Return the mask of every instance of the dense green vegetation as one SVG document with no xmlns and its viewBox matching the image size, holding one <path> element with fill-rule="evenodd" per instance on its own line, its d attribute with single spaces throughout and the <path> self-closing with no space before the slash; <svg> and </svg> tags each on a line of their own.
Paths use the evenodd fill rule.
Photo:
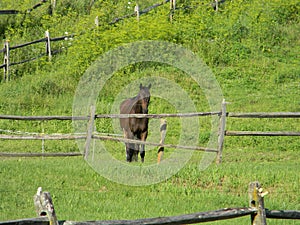
<svg viewBox="0 0 300 225">
<path fill-rule="evenodd" d="M 74 38 L 52 44 L 53 49 L 64 49 L 63 53 L 53 56 L 50 63 L 47 57 L 29 63 L 10 67 L 11 82 L 0 82 L 0 114 L 25 115 L 72 115 L 73 97 L 80 79 L 89 66 L 102 54 L 123 44 L 144 40 L 167 41 L 181 45 L 195 53 L 210 67 L 221 87 L 226 101 L 230 102 L 226 109 L 232 112 L 258 112 L 300 111 L 299 93 L 300 5 L 299 1 L 268 0 L 244 0 L 228 1 L 221 5 L 218 12 L 214 11 L 209 1 L 178 0 L 172 24 L 169 20 L 169 5 L 165 4 L 140 17 L 139 23 L 134 16 L 109 25 L 114 19 L 133 12 L 135 3 L 130 4 L 126 1 L 97 1 L 81 0 L 58 1 L 53 14 L 49 15 L 49 2 L 26 14 L 10 15 L 0 15 L 0 40 L 10 40 L 11 46 L 42 38 L 48 29 L 52 37 L 74 34 Z M 195 153 L 187 165 L 175 175 L 161 183 L 143 187 L 131 187 L 111 182 L 95 172 L 80 158 L 21 158 L 15 159 L 1 158 L 0 169 L 0 220 L 4 220 L 35 216 L 31 198 L 39 185 L 52 193 L 59 219 L 78 220 L 117 219 L 127 219 L 174 215 L 229 207 L 248 206 L 247 186 L 250 181 L 259 180 L 270 193 L 265 200 L 266 207 L 273 209 L 299 209 L 299 150 L 300 142 L 299 137 L 226 137 L 222 165 L 210 165 L 205 171 L 198 171 L 198 164 L 203 153 Z M 162 77 L 174 81 L 187 92 L 199 111 L 210 111 L 205 96 L 195 82 L 180 70 L 157 63 L 136 63 L 117 71 L 106 84 L 97 101 L 97 113 L 110 113 L 116 96 L 131 82 L 144 77 Z M 299 121 L 288 119 L 228 119 L 227 130 L 299 131 Z M 72 133 L 72 124 L 66 121 L 30 122 L 0 120 L 0 133 L 7 133 L 2 130 L 42 133 Z M 14 141 L 0 140 L 0 152 L 41 152 L 41 141 Z M 11 60 L 15 62 L 39 55 L 45 48 L 44 42 L 17 50 L 11 51 Z M 78 151 L 76 143 L 69 141 L 45 141 L 45 152 L 63 152 Z M 0 9 L 17 9 L 24 12 L 40 1 L 37 0 L 17 1 L 2 0 L 0 4 Z M 161 99 L 153 97 L 149 111 L 153 113 L 167 113 L 176 111 L 172 106 Z M 176 143 L 181 120 L 170 119 L 166 143 Z M 210 122 L 201 118 L 201 132 L 198 144 L 205 145 L 210 137 Z M 124 146 L 119 143 L 106 143 L 115 157 L 124 161 Z M 101 121 L 95 125 L 104 132 L 112 132 L 113 126 L 111 120 Z M 249 217 L 235 220 L 218 222 L 214 224 L 249 224 Z M 150 164 L 156 161 L 156 151 L 148 151 L 146 158 Z M 145 8 L 158 2 L 152 0 L 139 1 L 140 8 Z M 269 224 L 296 224 L 296 221 L 279 221 L 269 220 Z M 100 27 L 95 27 L 94 20 L 98 15 Z M 166 149 L 166 158 L 172 150 Z"/>
</svg>

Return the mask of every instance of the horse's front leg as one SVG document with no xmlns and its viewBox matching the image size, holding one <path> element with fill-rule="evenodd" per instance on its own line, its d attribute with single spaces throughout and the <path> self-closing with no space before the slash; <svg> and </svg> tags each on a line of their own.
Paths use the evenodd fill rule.
<svg viewBox="0 0 300 225">
<path fill-rule="evenodd" d="M 126 142 L 125 145 L 126 157 L 126 161 L 128 162 L 132 162 L 133 154 L 134 156 L 134 151 L 133 147 L 131 143 Z M 124 138 L 128 139 L 132 139 L 133 135 L 131 132 L 132 131 L 127 131 L 124 129 L 123 128 Z"/>
<path fill-rule="evenodd" d="M 145 152 L 145 145 L 143 144 L 141 144 L 140 147 L 139 151 L 140 150 L 141 161 L 144 162 Z M 149 131 L 146 131 L 142 133 L 141 136 L 141 141 L 146 141 L 147 136 L 148 132 Z"/>
<path fill-rule="evenodd" d="M 139 144 L 133 143 L 132 144 L 132 150 L 133 152 L 132 161 L 138 161 L 139 146 Z M 136 135 L 135 137 L 134 135 L 134 140 L 139 140 Z"/>
</svg>

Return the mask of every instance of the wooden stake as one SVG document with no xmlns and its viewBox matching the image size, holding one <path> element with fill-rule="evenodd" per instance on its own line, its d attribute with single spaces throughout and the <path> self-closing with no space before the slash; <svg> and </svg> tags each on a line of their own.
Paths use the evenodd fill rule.
<svg viewBox="0 0 300 225">
<path fill-rule="evenodd" d="M 53 16 L 55 10 L 56 4 L 56 0 L 51 0 L 51 12 Z"/>
<path fill-rule="evenodd" d="M 42 141 L 42 153 L 44 156 L 45 150 L 45 140 L 43 137 Z M 42 128 L 42 136 L 44 136 L 45 132 L 44 134 L 44 128 L 43 126 Z M 42 122 L 42 127 L 43 125 L 43 124 Z"/>
<path fill-rule="evenodd" d="M 140 13 L 138 4 L 137 4 L 134 9 L 134 13 L 135 11 L 137 18 L 138 23 L 139 21 Z"/>
<path fill-rule="evenodd" d="M 219 133 L 218 144 L 217 165 L 218 163 L 219 165 L 222 161 L 222 154 L 224 142 L 225 131 L 226 127 L 226 104 L 225 99 L 223 99 L 221 112 L 220 121 Z"/>
<path fill-rule="evenodd" d="M 86 161 L 87 159 L 89 154 L 89 150 L 92 137 L 92 135 L 94 128 L 95 112 L 95 106 L 92 105 L 90 109 L 90 118 L 88 124 L 87 131 L 87 135 L 86 139 L 85 148 L 84 157 Z"/>
<path fill-rule="evenodd" d="M 97 28 L 99 25 L 99 17 L 97 15 L 95 18 L 95 21 L 94 21 Z"/>
<path fill-rule="evenodd" d="M 9 65 L 10 61 L 9 57 L 10 55 L 9 44 L 9 40 L 6 40 L 4 44 L 4 50 L 5 48 L 4 55 L 4 66 L 5 64 L 4 68 L 3 66 L 4 72 L 3 80 L 5 81 L 9 81 Z"/>
<path fill-rule="evenodd" d="M 163 145 L 164 143 L 164 142 L 166 135 L 167 121 L 165 119 L 161 119 L 160 129 L 161 137 L 160 144 Z M 164 151 L 164 147 L 162 146 L 160 146 L 158 150 L 158 156 L 157 163 L 159 164 L 161 161 L 163 157 Z"/>
<path fill-rule="evenodd" d="M 172 22 L 174 11 L 175 13 L 176 4 L 176 0 L 170 0 L 170 21 Z"/>
<path fill-rule="evenodd" d="M 42 192 L 42 188 L 40 186 L 37 190 L 37 192 L 34 196 L 34 203 L 36 210 L 38 216 L 47 216 L 51 225 L 56 225 L 60 224 L 58 222 L 54 208 L 54 207 L 51 196 L 49 192 Z"/>
<path fill-rule="evenodd" d="M 215 0 L 215 10 L 217 13 L 218 9 L 218 0 Z"/>
<path fill-rule="evenodd" d="M 45 32 L 45 36 L 47 40 L 46 41 L 46 54 L 48 54 L 49 60 L 50 62 L 52 57 L 51 53 L 51 49 L 50 40 L 51 42 L 50 38 L 50 34 L 48 30 Z"/>
<path fill-rule="evenodd" d="M 251 224 L 254 225 L 266 225 L 266 214 L 264 206 L 264 201 L 263 197 L 268 193 L 266 192 L 263 193 L 263 190 L 259 182 L 255 181 L 257 182 L 251 182 L 249 185 L 249 206 L 257 209 L 257 213 L 255 213 L 251 214 Z"/>
</svg>

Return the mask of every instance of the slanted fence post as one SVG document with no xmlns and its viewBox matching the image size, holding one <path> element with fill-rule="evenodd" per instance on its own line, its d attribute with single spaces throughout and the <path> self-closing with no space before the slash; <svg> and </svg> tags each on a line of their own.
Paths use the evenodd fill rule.
<svg viewBox="0 0 300 225">
<path fill-rule="evenodd" d="M 93 104 L 90 109 L 90 115 L 88 124 L 87 129 L 87 135 L 86 139 L 85 148 L 84 157 L 86 161 L 87 159 L 89 154 L 89 150 L 91 141 L 94 128 L 95 112 L 95 107 Z"/>
<path fill-rule="evenodd" d="M 37 215 L 40 217 L 47 216 L 49 220 L 49 224 L 52 225 L 57 225 L 59 224 L 57 218 L 52 200 L 51 196 L 49 192 L 43 192 L 41 187 L 40 187 L 37 189 L 37 193 L 35 194 L 33 199 Z"/>
<path fill-rule="evenodd" d="M 46 54 L 48 55 L 49 59 L 50 62 L 52 57 L 51 52 L 51 47 L 50 42 L 51 42 L 50 38 L 50 34 L 48 30 L 45 32 L 46 42 Z"/>
<path fill-rule="evenodd" d="M 257 182 L 251 182 L 249 185 L 249 206 L 257 209 L 257 212 L 252 214 L 251 215 L 251 224 L 254 225 L 266 225 L 266 212 L 264 206 L 264 198 L 263 198 L 267 193 L 268 192 L 263 193 L 263 190 L 259 182 L 255 181 Z"/>
<path fill-rule="evenodd" d="M 163 145 L 165 140 L 166 134 L 167 125 L 167 121 L 165 119 L 161 119 L 160 124 L 160 131 L 161 137 L 160 144 Z M 159 164 L 161 161 L 163 157 L 164 151 L 164 147 L 162 146 L 160 146 L 158 150 L 158 156 L 157 163 Z"/>
<path fill-rule="evenodd" d="M 4 65 L 3 70 L 4 68 L 4 73 L 3 80 L 5 81 L 9 81 L 9 65 L 10 61 L 9 57 L 10 53 L 9 46 L 9 40 L 6 40 L 4 44 Z"/>
<path fill-rule="evenodd" d="M 217 164 L 220 164 L 222 161 L 222 154 L 224 142 L 225 131 L 226 127 L 226 104 L 225 99 L 223 99 L 221 107 L 220 124 L 219 130 L 218 145 L 217 162 Z"/>
</svg>

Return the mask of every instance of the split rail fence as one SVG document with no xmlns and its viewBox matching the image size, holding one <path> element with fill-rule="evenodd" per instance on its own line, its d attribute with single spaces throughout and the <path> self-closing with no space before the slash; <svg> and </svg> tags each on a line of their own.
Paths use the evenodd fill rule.
<svg viewBox="0 0 300 225">
<path fill-rule="evenodd" d="M 33 224 L 38 225 L 110 225 L 130 224 L 159 225 L 190 224 L 233 219 L 248 216 L 250 216 L 251 225 L 267 225 L 267 218 L 278 219 L 300 220 L 300 211 L 294 210 L 269 210 L 264 207 L 264 197 L 268 192 L 264 192 L 262 187 L 259 182 L 255 181 L 250 183 L 248 189 L 249 203 L 249 207 L 227 208 L 211 211 L 175 216 L 140 219 L 134 220 L 88 221 L 81 222 L 79 221 L 74 221 L 58 220 L 55 211 L 53 202 L 49 192 L 43 192 L 41 187 L 38 188 L 36 195 L 34 195 L 34 204 L 38 218 L 28 219 L 24 219 L 0 222 L 0 225 L 29 225 Z"/>
<path fill-rule="evenodd" d="M 13 9 L 11 10 L 0 10 L 0 15 L 8 15 L 21 14 L 25 14 L 30 12 L 36 9 L 41 6 L 49 0 L 41 0 L 41 1 L 30 8 L 26 9 L 28 10 L 22 11 Z M 51 0 L 50 6 L 53 10 L 54 9 L 56 0 Z"/>
<path fill-rule="evenodd" d="M 12 66 L 22 64 L 31 61 L 35 60 L 43 56 L 48 55 L 50 61 L 52 56 L 53 55 L 58 53 L 62 50 L 54 50 L 56 51 L 51 50 L 51 42 L 59 41 L 71 38 L 76 35 L 70 35 L 59 37 L 54 38 L 50 38 L 50 35 L 48 31 L 45 32 L 45 37 L 41 39 L 14 46 L 10 46 L 8 40 L 5 41 L 3 49 L 0 49 L 0 53 L 3 52 L 4 54 L 4 64 L 0 65 L 0 69 L 3 68 L 4 72 L 3 81 L 8 81 L 10 78 L 9 67 Z M 11 62 L 10 55 L 10 51 L 16 49 L 24 47 L 30 45 L 34 44 L 44 42 L 46 43 L 46 52 L 38 56 L 18 62 Z M 164 0 L 159 3 L 150 6 L 144 9 L 140 9 L 139 5 L 136 5 L 133 13 L 115 18 L 107 24 L 112 25 L 118 22 L 131 17 L 136 17 L 138 22 L 141 15 L 146 14 L 152 10 L 168 3 L 170 4 L 170 9 L 169 18 L 171 23 L 176 9 L 180 9 L 176 5 L 176 0 Z M 41 0 L 40 2 L 35 5 L 31 8 L 23 12 L 15 9 L 11 10 L 0 10 L 0 15 L 13 14 L 24 14 L 28 13 L 44 4 L 49 1 L 45 0 Z M 211 6 L 218 12 L 218 5 L 226 1 L 224 0 L 212 0 Z M 49 6 L 52 13 L 56 6 L 56 0 L 50 0 L 50 4 Z M 95 22 L 96 27 L 100 26 L 99 25 L 99 19 L 96 15 Z M 89 8 L 91 8 L 95 1 L 91 1 Z M 189 8 L 191 7 L 187 6 L 183 9 Z"/>
<path fill-rule="evenodd" d="M 10 67 L 16 65 L 22 64 L 31 61 L 35 60 L 44 56 L 48 56 L 49 60 L 51 60 L 52 56 L 53 55 L 58 53 L 62 51 L 61 49 L 56 50 L 52 50 L 51 47 L 51 42 L 53 42 L 65 40 L 71 40 L 73 37 L 73 35 L 66 35 L 64 36 L 51 38 L 50 35 L 49 31 L 45 31 L 45 37 L 40 39 L 29 42 L 26 43 L 13 46 L 10 46 L 10 44 L 8 40 L 5 41 L 3 49 L 0 49 L 0 53 L 3 52 L 4 54 L 4 60 L 2 65 L 0 65 L 0 70 L 2 67 L 4 72 L 3 77 L 3 81 L 9 81 L 10 79 Z M 18 62 L 11 62 L 11 58 L 10 53 L 13 50 L 25 47 L 31 45 L 35 44 L 45 42 L 45 53 L 43 53 L 38 56 L 28 59 L 23 60 Z"/>
<path fill-rule="evenodd" d="M 44 38 L 21 44 L 14 46 L 10 46 L 8 39 L 5 41 L 3 49 L 0 49 L 0 53 L 3 52 L 4 54 L 4 61 L 2 65 L 0 65 L 0 69 L 3 68 L 4 73 L 3 77 L 3 81 L 9 81 L 10 79 L 9 67 L 12 66 L 22 64 L 31 61 L 35 60 L 46 55 L 48 55 L 50 61 L 54 54 L 61 52 L 61 50 L 54 50 L 56 51 L 51 50 L 51 42 L 62 41 L 60 40 L 71 39 L 76 35 L 68 35 L 54 38 L 50 38 L 49 31 L 46 31 Z M 36 44 L 42 42 L 46 42 L 46 52 L 35 57 L 18 62 L 11 62 L 10 51 L 30 45 Z M 153 5 L 148 7 L 144 9 L 140 9 L 138 5 L 136 5 L 133 13 L 116 18 L 107 24 L 112 25 L 124 19 L 136 16 L 139 21 L 139 16 L 147 13 L 152 10 L 169 2 L 170 2 L 170 20 L 172 20 L 173 11 L 175 11 L 175 0 L 164 0 L 164 1 Z M 31 8 L 24 12 L 17 10 L 0 10 L 0 15 L 9 14 L 18 14 L 23 13 L 25 14 L 37 8 L 47 2 L 47 0 L 42 0 Z M 56 0 L 51 0 L 50 6 L 53 12 L 56 5 Z M 97 28 L 99 25 L 98 15 L 95 19 L 95 24 Z M 91 0 L 90 7 L 93 5 L 94 1 Z"/>
<path fill-rule="evenodd" d="M 51 50 L 51 42 L 54 42 L 64 40 L 72 39 L 75 35 L 68 35 L 54 38 L 50 38 L 49 30 L 45 32 L 45 37 L 41 39 L 36 40 L 22 44 L 11 46 L 10 45 L 8 40 L 5 41 L 3 49 L 0 49 L 0 53 L 3 52 L 4 56 L 3 64 L 0 66 L 0 70 L 2 67 L 4 72 L 3 77 L 3 81 L 10 81 L 10 75 L 9 70 L 10 66 L 22 64 L 31 61 L 35 60 L 44 56 L 48 55 L 50 61 L 53 55 L 58 53 L 62 50 L 54 50 L 56 51 Z M 35 57 L 18 62 L 11 62 L 10 51 L 30 45 L 36 44 L 41 42 L 45 42 L 46 46 L 45 48 L 46 52 Z M 138 21 L 140 15 L 145 14 L 155 8 L 163 5 L 170 2 L 170 10 L 175 10 L 175 0 L 164 0 L 163 2 L 153 5 L 144 9 L 140 9 L 137 4 L 133 13 L 124 16 L 118 17 L 109 22 L 109 25 L 112 25 L 120 21 L 130 17 L 137 16 Z M 9 14 L 17 14 L 22 13 L 26 14 L 28 12 L 32 11 L 32 10 L 37 8 L 48 1 L 46 0 L 41 0 L 41 2 L 35 5 L 30 9 L 27 10 L 26 13 L 17 10 L 0 10 L 0 15 Z M 51 0 L 51 4 L 50 6 L 53 11 L 56 4 L 56 0 Z M 99 21 L 98 16 L 95 19 L 95 23 L 96 27 L 99 26 Z M 91 5 L 94 3 L 91 1 Z M 171 20 L 171 15 L 170 18 Z"/>
<path fill-rule="evenodd" d="M 83 154 L 85 158 L 89 155 L 90 143 L 92 139 L 96 139 L 121 142 L 127 143 L 142 144 L 156 146 L 160 149 L 167 148 L 175 148 L 199 151 L 214 152 L 217 154 L 216 162 L 221 164 L 225 136 L 269 136 L 273 137 L 280 136 L 300 136 L 300 131 L 283 131 L 285 132 L 278 131 L 274 132 L 270 131 L 266 132 L 258 131 L 230 131 L 226 130 L 226 121 L 227 117 L 244 118 L 281 118 L 300 119 L 300 112 L 284 112 L 262 113 L 231 113 L 226 111 L 226 103 L 224 99 L 221 106 L 221 111 L 217 112 L 200 112 L 192 113 L 170 114 L 95 114 L 95 106 L 91 106 L 90 115 L 78 117 L 68 116 L 26 116 L 4 115 L 0 115 L 0 120 L 21 120 L 34 121 L 63 120 L 87 120 L 87 126 L 86 133 L 82 134 L 36 134 L 32 135 L 26 134 L 27 135 L 6 134 L 2 131 L 0 135 L 0 140 L 68 140 L 85 139 L 85 150 Z M 183 146 L 163 143 L 166 135 L 166 127 L 167 125 L 164 119 L 160 127 L 161 139 L 159 143 L 146 142 L 135 140 L 125 139 L 125 138 L 113 136 L 109 134 L 99 134 L 94 132 L 94 124 L 96 119 L 106 119 L 110 118 L 112 119 L 133 117 L 140 118 L 161 119 L 171 117 L 199 117 L 202 116 L 219 116 L 218 147 L 214 149 L 200 146 Z M 75 156 L 82 155 L 82 153 L 10 153 L 0 152 L 0 156 L 5 157 L 25 157 L 48 156 Z"/>
</svg>

